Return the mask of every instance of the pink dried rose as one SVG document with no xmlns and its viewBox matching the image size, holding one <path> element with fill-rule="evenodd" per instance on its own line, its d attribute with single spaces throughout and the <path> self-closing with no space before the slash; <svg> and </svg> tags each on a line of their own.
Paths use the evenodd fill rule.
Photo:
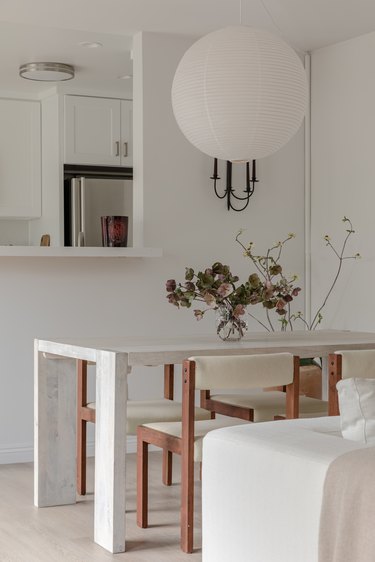
<svg viewBox="0 0 375 562">
<path fill-rule="evenodd" d="M 245 314 L 246 310 L 244 305 L 238 304 L 238 306 L 237 304 L 233 310 L 233 316 L 237 318 L 240 316 Z"/>
<path fill-rule="evenodd" d="M 263 293 L 264 297 L 265 300 L 269 300 L 273 298 L 275 290 L 275 286 L 268 280 L 264 283 L 264 289 Z"/>
<path fill-rule="evenodd" d="M 171 304 L 176 305 L 174 306 L 179 307 L 178 301 L 175 295 L 176 294 L 170 293 L 172 294 L 167 295 L 168 302 Z"/>
<path fill-rule="evenodd" d="M 176 287 L 176 281 L 173 279 L 171 279 L 166 281 L 166 288 L 167 292 L 171 292 L 175 291 Z"/>
<path fill-rule="evenodd" d="M 205 302 L 209 308 L 213 308 L 217 305 L 215 297 L 211 294 L 209 293 L 205 293 L 204 297 L 203 297 Z"/>
<path fill-rule="evenodd" d="M 222 298 L 226 298 L 228 296 L 233 292 L 233 288 L 231 284 L 229 283 L 223 283 L 218 287 L 217 291 L 218 295 Z"/>
</svg>

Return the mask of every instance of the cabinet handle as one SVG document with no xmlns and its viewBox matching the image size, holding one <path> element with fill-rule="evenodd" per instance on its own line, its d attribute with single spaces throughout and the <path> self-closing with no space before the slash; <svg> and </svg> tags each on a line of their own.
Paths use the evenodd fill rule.
<svg viewBox="0 0 375 562">
<path fill-rule="evenodd" d="M 124 142 L 123 145 L 124 143 L 124 152 L 123 156 L 126 157 L 128 156 L 128 142 Z"/>
<path fill-rule="evenodd" d="M 116 148 L 116 156 L 118 157 L 120 154 L 120 142 L 118 141 L 115 142 Z"/>
</svg>

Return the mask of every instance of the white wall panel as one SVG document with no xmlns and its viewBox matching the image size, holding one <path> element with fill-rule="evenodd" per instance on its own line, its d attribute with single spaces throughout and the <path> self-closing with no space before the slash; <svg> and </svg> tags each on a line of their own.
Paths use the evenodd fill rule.
<svg viewBox="0 0 375 562">
<path fill-rule="evenodd" d="M 134 82 L 135 148 L 134 159 L 136 205 L 140 211 L 144 200 L 144 244 L 164 249 L 164 258 L 148 259 L 43 259 L 1 258 L 0 290 L 2 297 L 2 320 L 0 324 L 1 389 L 0 398 L 0 463 L 2 449 L 7 451 L 6 460 L 10 459 L 9 450 L 23 443 L 25 451 L 28 443 L 32 446 L 33 386 L 33 338 L 88 335 L 181 335 L 195 333 L 211 333 L 214 329 L 214 314 L 208 315 L 198 324 L 191 310 L 178 310 L 166 302 L 164 284 L 167 278 L 183 279 L 184 266 L 205 267 L 218 260 L 228 263 L 234 271 L 245 277 L 250 273 L 250 268 L 234 238 L 239 228 L 246 228 L 245 239 L 254 240 L 260 252 L 292 230 L 298 237 L 291 242 L 284 261 L 287 270 L 301 274 L 303 283 L 304 248 L 304 138 L 302 129 L 281 151 L 259 163 L 259 184 L 247 210 L 242 213 L 227 212 L 224 202 L 215 197 L 209 177 L 212 173 L 212 161 L 188 143 L 176 125 L 171 109 L 170 90 L 174 71 L 180 58 L 193 40 L 186 37 L 147 33 L 136 37 L 134 47 Z M 133 398 L 159 396 L 161 392 L 162 369 L 135 369 L 130 378 L 130 394 Z M 135 235 L 139 242 L 141 234 L 136 228 Z M 19 453 L 13 460 L 22 460 Z"/>
<path fill-rule="evenodd" d="M 359 252 L 363 256 L 362 260 L 346 262 L 337 286 L 326 307 L 322 327 L 374 331 L 374 317 L 372 307 L 371 282 L 375 272 L 375 248 L 374 244 L 375 228 L 374 214 L 375 202 L 375 112 L 374 108 L 375 90 L 375 75 L 372 70 L 375 47 L 375 32 L 355 39 L 316 51 L 312 56 L 312 309 L 316 310 L 328 290 L 338 262 L 322 240 L 324 234 L 330 234 L 334 243 L 338 246 L 346 230 L 341 220 L 345 214 L 352 220 L 356 234 L 351 238 L 347 254 Z"/>
</svg>

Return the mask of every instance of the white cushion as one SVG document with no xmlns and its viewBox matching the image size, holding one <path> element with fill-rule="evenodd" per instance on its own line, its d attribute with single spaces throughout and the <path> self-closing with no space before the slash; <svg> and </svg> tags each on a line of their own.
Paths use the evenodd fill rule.
<svg viewBox="0 0 375 562">
<path fill-rule="evenodd" d="M 195 380 L 195 385 L 197 389 L 229 389 L 238 388 L 245 389 L 272 386 L 277 386 L 290 384 L 293 380 L 294 364 L 294 357 L 289 353 L 228 356 L 203 356 L 189 358 L 195 361 L 196 365 Z"/>
<path fill-rule="evenodd" d="M 210 398 L 216 401 L 237 406 L 250 408 L 254 410 L 254 421 L 256 422 L 273 420 L 275 415 L 285 415 L 286 407 L 286 396 L 284 392 L 278 391 L 267 392 L 220 395 L 212 395 Z M 328 403 L 324 401 L 304 396 L 300 396 L 300 411 L 301 417 L 310 414 L 316 414 L 326 416 L 328 408 Z"/>
<path fill-rule="evenodd" d="M 182 418 L 182 406 L 180 402 L 166 399 L 160 399 L 158 400 L 147 400 L 143 401 L 131 400 L 127 401 L 127 433 L 130 435 L 135 435 L 138 426 L 147 423 L 164 421 L 167 422 L 180 421 Z M 211 413 L 202 408 L 195 407 L 195 418 L 201 420 L 210 419 Z M 95 410 L 95 403 L 88 403 L 87 407 Z"/>
<path fill-rule="evenodd" d="M 220 429 L 226 427 L 232 427 L 232 426 L 248 424 L 248 422 L 234 418 L 223 417 L 218 419 L 199 421 L 195 421 L 194 450 L 194 462 L 202 462 L 202 444 L 203 438 L 206 434 L 215 429 Z M 164 422 L 160 423 L 152 423 L 144 424 L 144 426 L 166 434 L 181 438 L 182 424 L 179 422 Z"/>
<path fill-rule="evenodd" d="M 365 443 L 370 443 L 375 444 L 375 379 L 355 378 L 348 378 L 337 383 L 341 425 L 342 434 L 344 438 Z"/>
</svg>

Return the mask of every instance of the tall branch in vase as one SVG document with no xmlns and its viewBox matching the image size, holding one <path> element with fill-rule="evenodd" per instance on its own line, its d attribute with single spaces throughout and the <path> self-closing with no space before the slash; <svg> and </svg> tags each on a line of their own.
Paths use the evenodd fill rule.
<svg viewBox="0 0 375 562">
<path fill-rule="evenodd" d="M 310 323 L 306 321 L 301 311 L 293 313 L 291 309 L 291 303 L 299 294 L 302 289 L 294 284 L 298 279 L 297 275 L 286 276 L 280 262 L 285 245 L 294 238 L 295 234 L 291 233 L 283 240 L 278 242 L 266 251 L 265 255 L 255 254 L 253 241 L 245 246 L 240 239 L 244 231 L 237 233 L 236 240 L 244 250 L 244 256 L 250 259 L 257 271 L 249 276 L 249 283 L 252 289 L 250 305 L 262 304 L 265 311 L 265 321 L 261 320 L 253 314 L 248 313 L 253 319 L 269 331 L 275 331 L 274 322 L 270 314 L 274 310 L 278 316 L 282 331 L 293 330 L 295 321 L 301 321 L 308 330 L 315 330 L 322 320 L 322 312 L 339 278 L 345 260 L 356 259 L 360 258 L 360 254 L 350 255 L 345 254 L 349 238 L 355 233 L 350 219 L 344 216 L 343 221 L 346 227 L 346 234 L 339 250 L 334 246 L 329 235 L 324 236 L 325 243 L 332 251 L 334 256 L 338 261 L 337 268 L 327 294 L 313 316 Z"/>
<path fill-rule="evenodd" d="M 280 263 L 284 247 L 295 235 L 291 232 L 283 241 L 278 241 L 275 245 L 268 249 L 265 255 L 259 255 L 254 252 L 254 244 L 252 241 L 246 246 L 239 240 L 244 231 L 240 231 L 236 237 L 236 241 L 240 244 L 244 251 L 244 256 L 250 259 L 257 271 L 249 276 L 248 282 L 252 288 L 252 292 L 250 300 L 251 305 L 262 304 L 265 311 L 265 318 L 263 322 L 256 316 L 248 311 L 248 313 L 252 318 L 268 331 L 275 331 L 275 326 L 271 316 L 271 311 L 274 310 L 278 316 L 278 320 L 281 325 L 281 330 L 293 329 L 291 318 L 291 311 L 290 304 L 302 289 L 294 284 L 297 279 L 297 275 L 286 276 Z"/>
</svg>

